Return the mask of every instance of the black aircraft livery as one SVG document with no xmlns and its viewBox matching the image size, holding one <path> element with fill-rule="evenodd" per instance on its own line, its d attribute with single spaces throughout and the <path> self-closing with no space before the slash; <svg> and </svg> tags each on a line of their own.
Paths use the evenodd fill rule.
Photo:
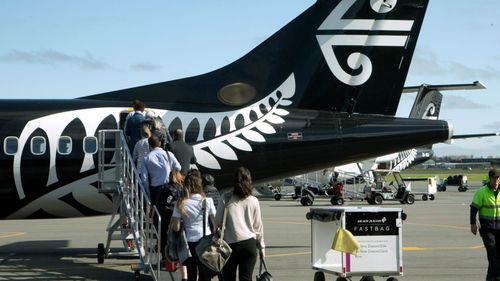
<svg viewBox="0 0 500 281">
<path fill-rule="evenodd" d="M 394 117 L 427 6 L 427 0 L 408 0 L 392 1 L 318 0 L 310 8 L 240 59 L 215 71 L 197 76 L 68 100 L 0 100 L 0 140 L 3 144 L 0 154 L 0 167 L 2 182 L 0 186 L 0 219 L 75 217 L 112 213 L 111 197 L 97 192 L 97 136 L 100 129 L 119 129 L 133 99 L 143 100 L 148 108 L 160 116 L 170 132 L 178 128 L 185 130 L 185 141 L 193 146 L 200 171 L 214 175 L 218 188 L 230 188 L 235 169 L 240 166 L 249 167 L 255 182 L 260 182 L 353 162 L 429 144 L 448 140 L 452 132 L 446 121 Z M 114 155 L 107 154 L 106 162 L 114 162 Z"/>
</svg>

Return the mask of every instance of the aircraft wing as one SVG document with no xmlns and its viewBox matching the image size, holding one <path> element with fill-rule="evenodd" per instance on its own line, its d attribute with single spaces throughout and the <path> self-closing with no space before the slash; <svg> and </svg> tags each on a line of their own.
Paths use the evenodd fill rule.
<svg viewBox="0 0 500 281">
<path fill-rule="evenodd" d="M 452 139 L 458 139 L 475 138 L 487 137 L 494 136 L 499 136 L 500 134 L 500 132 L 496 132 L 494 133 L 475 134 L 471 134 L 455 135 L 452 136 Z"/>
</svg>

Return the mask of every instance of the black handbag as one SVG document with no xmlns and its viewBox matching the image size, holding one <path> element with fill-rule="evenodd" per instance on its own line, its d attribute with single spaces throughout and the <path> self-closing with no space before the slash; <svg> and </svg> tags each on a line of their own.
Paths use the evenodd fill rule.
<svg viewBox="0 0 500 281">
<path fill-rule="evenodd" d="M 259 275 L 256 275 L 256 281 L 273 281 L 273 279 L 272 275 L 268 272 L 264 259 L 260 259 Z M 264 266 L 264 270 L 263 272 L 263 268 Z"/>
</svg>

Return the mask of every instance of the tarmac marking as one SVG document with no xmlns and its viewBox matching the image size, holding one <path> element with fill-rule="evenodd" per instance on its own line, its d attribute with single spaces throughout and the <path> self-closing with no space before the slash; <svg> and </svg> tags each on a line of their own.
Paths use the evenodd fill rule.
<svg viewBox="0 0 500 281">
<path fill-rule="evenodd" d="M 266 253 L 266 258 L 269 257 L 279 257 L 296 256 L 305 255 L 309 255 L 312 253 L 310 252 L 299 252 L 295 253 L 291 253 L 281 254 L 277 254 L 267 255 Z"/>
<path fill-rule="evenodd" d="M 442 247 L 428 248 L 411 246 L 403 247 L 404 252 L 405 251 L 433 251 L 454 250 L 475 249 L 480 249 L 484 248 L 481 244 L 480 246 L 476 246 L 456 247 Z M 266 258 L 279 257 L 298 256 L 305 255 L 309 255 L 312 253 L 310 252 L 297 252 L 295 253 L 290 253 L 278 254 L 266 255 Z"/>
<path fill-rule="evenodd" d="M 26 234 L 26 232 L 0 232 L 0 238 L 6 238 L 10 237 L 21 236 Z"/>
<path fill-rule="evenodd" d="M 454 250 L 473 249 L 480 249 L 485 248 L 481 245 L 479 246 L 474 246 L 456 247 L 441 247 L 427 248 L 410 246 L 406 247 L 403 247 L 403 250 L 408 251 L 425 251 L 444 250 Z"/>
<path fill-rule="evenodd" d="M 286 221 L 270 220 L 266 220 L 266 222 L 268 222 L 280 224 L 288 224 L 305 225 L 310 225 L 310 223 L 308 222 L 302 222 Z"/>
<path fill-rule="evenodd" d="M 420 226 L 427 226 L 436 227 L 445 228 L 462 229 L 470 229 L 470 227 L 458 226 L 452 225 L 448 225 L 438 224 L 440 225 L 432 224 L 418 223 L 404 222 L 403 224 L 417 225 Z"/>
</svg>

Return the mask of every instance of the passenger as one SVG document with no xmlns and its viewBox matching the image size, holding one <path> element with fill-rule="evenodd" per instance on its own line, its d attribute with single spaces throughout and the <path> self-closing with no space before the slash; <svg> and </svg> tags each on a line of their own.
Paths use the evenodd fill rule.
<svg viewBox="0 0 500 281">
<path fill-rule="evenodd" d="M 140 174 L 142 182 L 147 192 L 149 192 L 150 198 L 157 198 L 157 193 L 165 184 L 169 183 L 169 175 L 171 170 L 180 170 L 181 168 L 180 164 L 172 152 L 167 152 L 160 148 L 160 141 L 158 137 L 153 134 L 148 140 L 151 150 L 146 157 L 144 157 L 141 167 Z"/>
<path fill-rule="evenodd" d="M 210 280 L 214 273 L 199 261 L 195 249 L 203 235 L 203 230 L 205 227 L 205 234 L 208 235 L 212 233 L 208 221 L 210 219 L 214 223 L 216 211 L 212 198 L 206 198 L 203 189 L 201 176 L 199 171 L 190 169 L 184 181 L 184 192 L 173 212 L 171 223 L 174 231 L 179 231 L 181 228 L 181 219 L 183 223 L 190 251 L 192 256 L 183 263 L 187 266 L 188 277 L 188 281 L 194 281 L 199 280 L 201 281 Z M 206 212 L 205 221 L 203 221 L 202 206 L 204 200 L 206 203 Z"/>
<path fill-rule="evenodd" d="M 475 236 L 479 230 L 479 232 L 486 250 L 488 262 L 488 268 L 486 278 L 487 281 L 492 280 L 500 280 L 500 222 L 500 215 L 498 211 L 498 207 L 500 204 L 499 190 L 500 182 L 500 172 L 496 169 L 491 169 L 488 174 L 489 182 L 485 185 L 475 192 L 470 208 L 470 230 Z M 478 226 L 476 222 L 476 216 L 479 211 L 479 221 L 480 225 Z"/>
<path fill-rule="evenodd" d="M 203 182 L 203 189 L 207 197 L 213 199 L 215 208 L 217 209 L 218 205 L 221 200 L 221 196 L 219 191 L 214 185 L 215 180 L 213 176 L 209 174 L 203 174 L 202 178 Z M 220 281 L 224 280 L 223 279 L 223 273 L 221 272 L 217 273 L 218 279 Z M 215 228 L 211 221 L 209 221 L 211 229 L 215 229 Z"/>
<path fill-rule="evenodd" d="M 137 101 L 134 106 L 134 114 L 126 120 L 125 133 L 127 137 L 128 145 L 130 151 L 132 151 L 136 144 L 141 138 L 141 134 L 142 124 L 145 119 L 144 115 L 144 111 L 145 107 L 144 103 Z"/>
<path fill-rule="evenodd" d="M 147 124 L 143 124 L 142 129 L 142 136 L 143 138 L 137 142 L 133 150 L 133 160 L 136 165 L 137 172 L 141 170 L 141 165 L 144 158 L 150 151 L 150 147 L 148 141 L 148 140 L 151 135 L 151 133 L 148 125 Z"/>
<path fill-rule="evenodd" d="M 136 112 L 135 111 L 131 111 L 131 113 L 130 111 L 126 117 L 123 127 L 123 129 L 125 129 L 127 125 L 129 118 L 133 116 Z M 138 104 L 143 103 L 139 100 L 134 100 L 132 103 L 132 108 L 135 110 Z M 141 113 L 139 110 L 139 113 L 143 114 L 145 117 L 146 112 L 142 111 Z"/>
<path fill-rule="evenodd" d="M 183 175 L 186 175 L 190 167 L 190 164 L 196 164 L 197 161 L 192 147 L 184 142 L 183 137 L 183 133 L 182 129 L 177 129 L 174 133 L 174 138 L 173 142 L 168 145 L 169 150 L 172 151 L 179 161 L 181 163 L 182 169 L 181 171 Z"/>
<path fill-rule="evenodd" d="M 220 201 L 220 193 L 218 189 L 214 186 L 214 181 L 215 181 L 213 176 L 209 174 L 205 174 L 202 176 L 203 182 L 203 188 L 205 193 L 208 198 L 212 198 L 214 202 L 215 207 L 217 208 Z"/>
<path fill-rule="evenodd" d="M 166 245 L 168 229 L 174 208 L 182 194 L 183 190 L 183 185 L 184 177 L 179 171 L 175 170 L 170 172 L 169 179 L 169 183 L 164 186 L 158 194 L 158 198 L 154 200 L 156 204 L 155 204 L 162 218 L 161 223 L 161 229 L 162 233 L 160 245 L 161 252 L 163 260 L 165 260 L 165 252 L 164 250 Z"/>
<path fill-rule="evenodd" d="M 170 143 L 172 140 L 169 134 L 167 129 L 164 124 L 161 118 L 162 117 L 157 116 L 155 112 L 151 110 L 147 111 L 146 116 L 144 123 L 148 125 L 152 133 L 152 134 L 156 134 L 160 139 L 161 143 L 161 147 L 165 150 L 167 150 L 167 143 Z"/>
<path fill-rule="evenodd" d="M 264 259 L 265 255 L 264 233 L 259 202 L 257 198 L 252 195 L 252 182 L 251 175 L 248 169 L 241 167 L 236 170 L 234 181 L 234 188 L 231 197 L 224 196 L 223 199 L 229 201 L 226 203 L 220 203 L 217 210 L 216 225 L 222 227 L 222 220 L 225 204 L 227 207 L 227 215 L 224 235 L 224 239 L 232 249 L 232 253 L 223 270 L 223 275 L 224 281 L 236 281 L 236 272 L 238 269 L 239 275 L 238 281 L 251 281 L 257 258 L 257 252 L 258 250 L 260 259 Z"/>
</svg>

